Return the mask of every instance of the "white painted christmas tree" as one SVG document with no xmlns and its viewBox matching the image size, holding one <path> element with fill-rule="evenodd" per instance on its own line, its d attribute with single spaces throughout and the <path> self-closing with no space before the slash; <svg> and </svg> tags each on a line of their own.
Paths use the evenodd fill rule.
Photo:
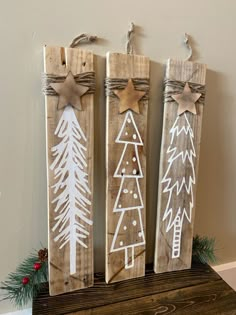
<svg viewBox="0 0 236 315">
<path fill-rule="evenodd" d="M 114 176 L 121 178 L 121 182 L 118 194 L 115 203 L 113 211 L 115 213 L 120 213 L 120 215 L 113 239 L 110 252 L 114 252 L 124 250 L 125 252 L 125 270 L 134 267 L 134 248 L 145 244 L 145 240 L 141 209 L 143 209 L 143 203 L 140 190 L 139 179 L 143 177 L 142 171 L 139 158 L 138 147 L 143 145 L 143 143 L 137 128 L 132 112 L 130 110 L 126 113 L 124 121 L 115 143 L 124 143 L 124 148 Z"/>
<path fill-rule="evenodd" d="M 80 126 L 75 114 L 72 106 L 68 105 L 65 108 L 54 133 L 62 140 L 56 145 L 52 149 L 54 160 L 50 168 L 54 173 L 56 184 L 52 186 L 53 192 L 58 196 L 51 202 L 55 204 L 54 210 L 56 214 L 55 219 L 56 222 L 52 230 L 56 233 L 54 240 L 60 243 L 60 249 L 67 245 L 69 246 L 70 256 L 70 274 L 76 273 L 76 252 L 77 244 L 87 249 L 86 239 L 89 235 L 88 226 L 93 224 L 90 218 L 90 209 L 91 202 L 86 196 L 91 194 L 88 183 L 88 175 L 86 172 L 87 165 L 85 152 L 86 148 L 84 144 L 87 140 Z"/>
<path fill-rule="evenodd" d="M 172 255 L 172 258 L 176 258 L 180 257 L 181 249 L 181 241 L 183 221 L 186 218 L 191 223 L 192 211 L 194 205 L 193 194 L 193 186 L 195 183 L 195 179 L 194 158 L 196 158 L 195 148 L 193 143 L 194 135 L 186 113 L 177 117 L 170 131 L 171 138 L 167 153 L 169 155 L 168 162 L 168 167 L 161 183 L 165 184 L 163 192 L 168 194 L 168 199 L 163 218 L 163 221 L 167 219 L 167 225 L 166 232 L 169 232 L 173 227 Z M 182 135 L 184 133 L 184 138 L 188 137 L 187 142 L 188 140 L 190 144 L 189 148 L 184 151 L 179 151 L 179 141 L 181 141 Z M 173 174 L 176 169 L 178 172 L 178 177 L 173 179 L 170 174 Z M 180 198 L 182 194 L 183 198 Z"/>
</svg>

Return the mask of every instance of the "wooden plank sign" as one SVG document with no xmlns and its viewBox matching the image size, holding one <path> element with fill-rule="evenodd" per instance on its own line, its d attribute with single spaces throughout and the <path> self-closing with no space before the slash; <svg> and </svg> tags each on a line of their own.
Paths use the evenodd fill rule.
<svg viewBox="0 0 236 315">
<path fill-rule="evenodd" d="M 93 97 L 94 87 L 94 69 L 93 54 L 89 51 L 74 48 L 50 47 L 45 46 L 44 51 L 44 72 L 43 89 L 45 94 L 46 110 L 47 158 L 48 204 L 49 234 L 49 274 L 50 294 L 53 295 L 88 287 L 93 285 L 93 218 L 92 214 L 93 202 L 93 147 L 94 143 L 93 130 L 94 101 Z"/>
<path fill-rule="evenodd" d="M 194 215 L 196 200 L 196 186 L 200 147 L 201 131 L 205 92 L 206 65 L 187 61 L 179 61 L 170 59 L 167 64 L 164 97 L 164 110 L 159 179 L 156 240 L 154 269 L 156 273 L 177 270 L 191 268 L 192 247 Z"/>
<path fill-rule="evenodd" d="M 132 278 L 143 276 L 145 272 L 145 223 L 146 203 L 145 199 L 146 193 L 146 136 L 148 101 L 149 75 L 149 58 L 137 55 L 116 53 L 107 53 L 107 100 L 106 104 L 107 108 L 106 127 L 106 282 L 110 283 Z"/>
</svg>

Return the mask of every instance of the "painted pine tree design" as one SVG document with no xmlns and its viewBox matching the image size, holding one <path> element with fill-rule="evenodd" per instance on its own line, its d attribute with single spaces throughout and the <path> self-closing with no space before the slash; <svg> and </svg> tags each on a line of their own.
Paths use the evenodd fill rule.
<svg viewBox="0 0 236 315">
<path fill-rule="evenodd" d="M 60 249 L 68 244 L 70 252 L 70 274 L 76 273 L 76 250 L 77 244 L 87 249 L 86 240 L 89 234 L 87 226 L 92 224 L 90 217 L 90 209 L 91 201 L 86 197 L 91 194 L 88 183 L 88 175 L 86 171 L 87 166 L 86 161 L 86 148 L 84 144 L 87 140 L 80 126 L 73 109 L 69 104 L 65 108 L 56 128 L 55 133 L 61 140 L 57 145 L 52 148 L 54 160 L 50 167 L 54 174 L 56 182 L 52 187 L 54 194 L 57 194 L 56 198 L 51 202 L 55 204 L 55 224 L 52 230 L 57 234 L 53 240 L 60 243 Z"/>
<path fill-rule="evenodd" d="M 162 180 L 162 184 L 165 184 L 163 192 L 168 194 L 167 203 L 163 217 L 163 221 L 167 219 L 167 225 L 166 232 L 169 232 L 173 227 L 172 255 L 172 258 L 176 258 L 180 257 L 181 247 L 182 225 L 185 217 L 191 223 L 192 211 L 194 205 L 193 194 L 193 186 L 195 183 L 195 179 L 194 158 L 196 158 L 195 148 L 193 143 L 194 135 L 186 113 L 182 115 L 177 117 L 170 131 L 171 138 L 167 153 L 169 155 L 168 162 L 168 166 L 165 174 Z M 190 147 L 184 151 L 179 151 L 179 142 L 181 140 L 183 132 L 185 137 L 189 137 Z M 176 173 L 175 178 L 171 177 L 170 173 Z M 182 194 L 183 198 L 180 198 Z"/>
<path fill-rule="evenodd" d="M 143 177 L 143 175 L 139 159 L 138 146 L 144 146 L 136 125 L 132 112 L 130 110 L 126 113 L 124 121 L 115 143 L 120 143 L 124 144 L 124 148 L 114 176 L 121 178 L 121 183 L 115 203 L 113 211 L 115 213 L 120 213 L 120 215 L 113 239 L 110 251 L 113 252 L 123 250 L 125 251 L 125 269 L 133 268 L 134 264 L 134 248 L 145 244 L 144 227 L 143 229 L 142 215 L 141 211 L 144 207 L 142 197 L 140 190 L 139 179 Z"/>
</svg>

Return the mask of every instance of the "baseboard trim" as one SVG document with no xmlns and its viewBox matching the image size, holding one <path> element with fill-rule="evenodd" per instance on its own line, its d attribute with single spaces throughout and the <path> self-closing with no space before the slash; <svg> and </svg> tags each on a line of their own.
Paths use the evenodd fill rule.
<svg viewBox="0 0 236 315">
<path fill-rule="evenodd" d="M 21 310 L 18 311 L 10 312 L 2 314 L 3 315 L 32 315 L 32 309 L 30 308 Z"/>
<path fill-rule="evenodd" d="M 228 263 L 214 266 L 211 267 L 217 272 L 219 272 L 231 269 L 236 268 L 236 261 L 235 261 Z"/>
</svg>

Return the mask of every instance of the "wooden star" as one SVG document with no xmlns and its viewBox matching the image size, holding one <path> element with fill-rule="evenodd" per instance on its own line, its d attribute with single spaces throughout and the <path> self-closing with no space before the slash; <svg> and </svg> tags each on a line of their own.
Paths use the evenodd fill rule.
<svg viewBox="0 0 236 315">
<path fill-rule="evenodd" d="M 196 104 L 195 106 L 196 101 L 200 98 L 201 94 L 202 93 L 192 93 L 188 83 L 186 83 L 184 87 L 183 92 L 180 94 L 173 95 L 171 96 L 178 104 L 178 109 L 177 114 L 180 115 L 186 111 L 188 111 L 196 115 L 197 114 L 196 109 Z"/>
<path fill-rule="evenodd" d="M 122 90 L 114 90 L 114 93 L 118 96 L 120 100 L 119 107 L 119 112 L 122 113 L 130 109 L 139 114 L 140 113 L 138 101 L 144 96 L 146 92 L 142 91 L 139 91 L 135 90 L 132 80 L 133 79 L 129 79 L 126 87 Z"/>
<path fill-rule="evenodd" d="M 64 82 L 62 83 L 52 83 L 50 84 L 53 89 L 57 92 L 59 96 L 58 101 L 57 108 L 58 110 L 62 109 L 68 105 L 72 106 L 78 110 L 82 110 L 81 100 L 81 96 L 85 94 L 88 90 L 90 88 L 76 84 L 73 74 L 69 72 Z"/>
</svg>

